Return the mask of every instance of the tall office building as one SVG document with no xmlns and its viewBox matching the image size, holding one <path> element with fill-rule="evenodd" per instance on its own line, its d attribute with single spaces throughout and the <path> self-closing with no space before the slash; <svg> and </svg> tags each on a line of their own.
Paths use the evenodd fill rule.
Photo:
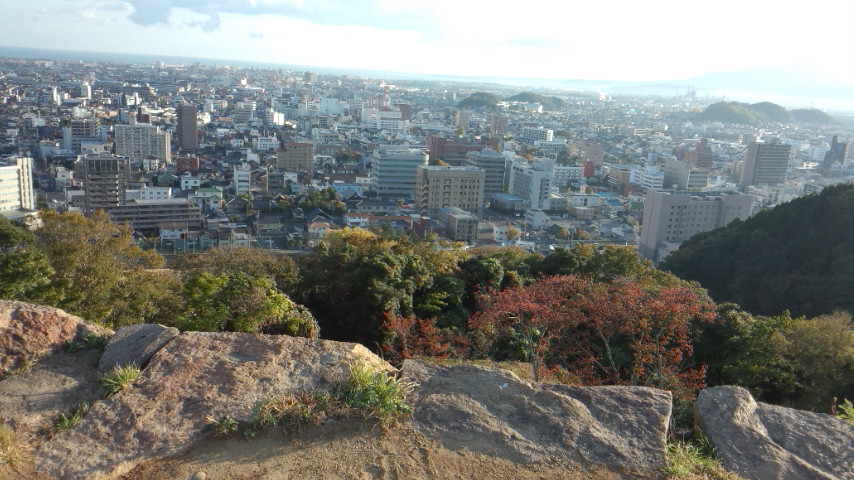
<svg viewBox="0 0 854 480">
<path fill-rule="evenodd" d="M 740 184 L 744 186 L 755 185 L 774 185 L 785 182 L 788 164 L 792 154 L 791 146 L 774 141 L 767 143 L 753 142 L 749 144 L 744 157 L 744 164 Z"/>
<path fill-rule="evenodd" d="M 170 138 L 168 133 L 161 131 L 160 127 L 148 124 L 137 123 L 132 125 L 115 125 L 115 151 L 116 155 L 128 157 L 132 162 L 152 157 L 167 163 L 171 163 Z"/>
<path fill-rule="evenodd" d="M 644 201 L 642 226 L 638 249 L 641 255 L 654 262 L 662 260 L 668 253 L 678 248 L 679 244 L 700 233 L 723 227 L 736 218 L 746 220 L 752 213 L 754 200 L 753 196 L 738 193 L 700 192 L 677 192 L 648 190 Z"/>
<path fill-rule="evenodd" d="M 371 188 L 378 196 L 385 197 L 414 198 L 416 191 L 416 170 L 418 166 L 428 166 L 429 155 L 421 149 L 416 149 L 405 146 L 382 146 L 373 154 L 372 162 Z"/>
<path fill-rule="evenodd" d="M 28 157 L 13 157 L 11 158 L 0 158 L 0 212 L 18 211 L 22 209 L 35 210 L 36 205 L 33 188 L 32 167 L 32 159 Z"/>
<path fill-rule="evenodd" d="M 510 193 L 527 201 L 530 208 L 541 209 L 545 207 L 546 200 L 549 198 L 551 183 L 551 175 L 545 165 L 541 163 L 534 164 L 522 163 L 517 163 L 512 166 L 511 174 Z"/>
<path fill-rule="evenodd" d="M 198 133 L 196 109 L 194 105 L 181 105 L 177 107 L 177 125 L 178 147 L 183 150 L 195 150 L 198 146 Z"/>
<path fill-rule="evenodd" d="M 89 215 L 99 210 L 109 211 L 125 203 L 126 197 L 126 184 L 129 177 L 129 163 L 127 159 L 113 155 L 105 154 L 80 156 L 75 163 L 75 177 L 82 179 L 84 193 L 85 195 L 84 214 Z"/>
<path fill-rule="evenodd" d="M 297 173 L 309 173 L 313 171 L 314 149 L 314 145 L 309 143 L 285 142 L 283 149 L 278 151 L 276 155 L 276 167 L 281 170 Z"/>
<path fill-rule="evenodd" d="M 664 177 L 663 186 L 667 189 L 673 189 L 693 191 L 699 191 L 707 186 L 709 174 L 708 170 L 696 167 L 695 164 L 685 161 L 681 161 L 673 157 L 665 157 L 663 163 L 663 171 Z"/>
<path fill-rule="evenodd" d="M 456 207 L 471 213 L 475 213 L 483 206 L 485 170 L 473 167 L 455 167 L 419 165 L 416 170 L 416 187 L 415 206 L 417 211 L 423 215 L 433 216 L 438 209 L 450 207 Z"/>
<path fill-rule="evenodd" d="M 501 153 L 488 148 L 485 148 L 479 151 L 466 152 L 466 166 L 479 168 L 485 170 L 484 193 L 485 200 L 489 201 L 493 195 L 505 192 L 505 185 L 506 159 Z"/>
</svg>

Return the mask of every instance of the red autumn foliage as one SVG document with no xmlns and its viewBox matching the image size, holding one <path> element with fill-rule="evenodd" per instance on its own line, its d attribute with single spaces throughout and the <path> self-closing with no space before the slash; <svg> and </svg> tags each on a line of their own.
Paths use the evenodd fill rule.
<svg viewBox="0 0 854 480">
<path fill-rule="evenodd" d="M 693 351 L 689 336 L 691 323 L 695 321 L 711 321 L 714 317 L 713 305 L 709 299 L 688 288 L 649 289 L 637 282 L 621 279 L 610 282 L 597 282 L 589 278 L 569 275 L 546 277 L 533 284 L 484 294 L 482 310 L 470 319 L 468 327 L 475 341 L 474 349 L 486 353 L 497 337 L 509 328 L 527 342 L 533 361 L 549 365 L 561 365 L 585 384 L 613 384 L 646 385 L 670 389 L 677 393 L 686 392 L 702 387 L 704 369 L 686 368 L 685 362 Z"/>
<path fill-rule="evenodd" d="M 404 359 L 416 357 L 445 358 L 466 358 L 469 343 L 466 338 L 438 328 L 435 324 L 435 319 L 419 319 L 412 315 L 403 317 L 393 315 L 387 312 L 384 316 L 382 326 L 383 342 L 381 346 L 382 351 L 387 360 L 393 363 L 401 363 Z"/>
</svg>

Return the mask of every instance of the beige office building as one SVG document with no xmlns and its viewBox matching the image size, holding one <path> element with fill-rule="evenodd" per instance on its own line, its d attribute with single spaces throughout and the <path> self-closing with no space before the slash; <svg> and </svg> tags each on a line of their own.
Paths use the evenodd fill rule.
<svg viewBox="0 0 854 480">
<path fill-rule="evenodd" d="M 439 209 L 453 207 L 475 214 L 483 205 L 484 197 L 485 171 L 479 168 L 471 167 L 454 167 L 419 165 L 416 170 L 416 190 L 415 201 L 417 211 L 423 215 L 433 215 Z"/>
<path fill-rule="evenodd" d="M 707 232 L 726 225 L 736 218 L 745 220 L 751 216 L 754 202 L 753 196 L 739 193 L 703 192 L 679 192 L 651 190 L 647 192 L 643 210 L 643 221 L 638 249 L 641 255 L 654 262 L 660 261 L 670 252 L 678 248 L 680 244 L 698 233 Z"/>
<path fill-rule="evenodd" d="M 788 164 L 792 154 L 791 146 L 775 141 L 768 143 L 753 142 L 749 144 L 745 154 L 740 184 L 744 186 L 755 185 L 775 185 L 785 182 Z"/>
</svg>

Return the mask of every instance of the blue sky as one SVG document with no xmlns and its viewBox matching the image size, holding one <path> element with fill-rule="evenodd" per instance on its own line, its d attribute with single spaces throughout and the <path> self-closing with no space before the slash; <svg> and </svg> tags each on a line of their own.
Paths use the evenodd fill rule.
<svg viewBox="0 0 854 480">
<path fill-rule="evenodd" d="M 6 21 L 0 32 L 0 45 L 28 47 L 232 59 L 299 65 L 477 76 L 628 80 L 656 80 L 688 78 L 710 72 L 736 70 L 758 66 L 788 66 L 854 84 L 854 3 L 850 0 L 815 0 L 795 3 L 763 0 L 697 2 L 668 0 L 583 2 L 562 0 L 491 1 L 463 0 L 0 0 L 0 8 Z"/>
</svg>

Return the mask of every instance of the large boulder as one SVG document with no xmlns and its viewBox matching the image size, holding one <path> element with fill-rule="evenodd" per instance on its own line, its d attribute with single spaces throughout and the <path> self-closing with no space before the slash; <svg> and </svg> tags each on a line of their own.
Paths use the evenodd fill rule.
<svg viewBox="0 0 854 480">
<path fill-rule="evenodd" d="M 448 448 L 454 450 L 465 449 L 478 453 L 501 457 L 520 463 L 559 463 L 569 465 L 591 465 L 602 466 L 633 478 L 656 477 L 664 463 L 666 436 L 671 410 L 671 394 L 666 391 L 642 387 L 579 387 L 527 383 L 509 372 L 492 368 L 464 365 L 446 367 L 407 360 L 401 370 L 406 379 L 418 383 L 414 417 L 417 427 L 427 435 L 436 437 Z"/>
<path fill-rule="evenodd" d="M 20 367 L 31 360 L 62 346 L 68 341 L 79 341 L 88 334 L 103 335 L 113 334 L 111 330 L 92 324 L 59 309 L 14 301 L 0 300 L 0 374 Z"/>
<path fill-rule="evenodd" d="M 254 420 L 253 407 L 267 399 L 287 394 L 326 389 L 346 377 L 349 363 L 361 361 L 386 370 L 391 367 L 361 345 L 303 338 L 233 333 L 205 333 L 191 332 L 175 337 L 156 353 L 136 384 L 110 398 L 93 405 L 89 413 L 77 427 L 40 445 L 36 453 L 36 468 L 60 479 L 94 479 L 119 476 L 132 468 L 140 461 L 178 453 L 211 431 L 208 427 L 210 421 L 228 415 L 241 423 Z"/>
<path fill-rule="evenodd" d="M 180 333 L 176 328 L 153 324 L 140 324 L 118 328 L 105 347 L 98 366 L 99 371 L 106 372 L 117 366 L 134 365 L 141 367 L 145 367 L 156 352 Z"/>
<path fill-rule="evenodd" d="M 803 411 L 756 402 L 746 389 L 732 386 L 706 388 L 699 393 L 695 407 L 695 423 L 708 439 L 724 467 L 748 479 L 794 480 L 799 479 L 854 479 L 854 426 L 830 415 Z"/>
</svg>

